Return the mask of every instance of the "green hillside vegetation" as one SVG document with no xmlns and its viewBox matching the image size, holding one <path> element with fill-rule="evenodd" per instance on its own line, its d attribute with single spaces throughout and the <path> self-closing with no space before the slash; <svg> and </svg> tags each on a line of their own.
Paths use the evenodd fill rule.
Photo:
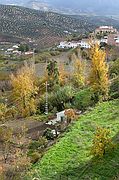
<svg viewBox="0 0 119 180">
<path fill-rule="evenodd" d="M 119 100 L 113 100 L 115 101 L 106 102 L 97 105 L 94 110 L 80 117 L 77 122 L 75 122 L 73 126 L 65 133 L 63 137 L 58 140 L 57 144 L 47 151 L 40 162 L 33 167 L 32 172 L 26 179 L 30 179 L 31 178 L 36 177 L 43 180 L 80 180 L 88 179 L 92 180 L 96 179 L 97 180 L 110 180 L 114 179 L 119 178 L 119 121 Z M 96 160 L 91 156 L 90 151 L 95 132 L 97 126 L 107 128 L 112 132 L 110 136 L 114 139 L 112 140 L 117 144 L 115 150 L 110 152 L 107 152 L 102 159 Z"/>
</svg>

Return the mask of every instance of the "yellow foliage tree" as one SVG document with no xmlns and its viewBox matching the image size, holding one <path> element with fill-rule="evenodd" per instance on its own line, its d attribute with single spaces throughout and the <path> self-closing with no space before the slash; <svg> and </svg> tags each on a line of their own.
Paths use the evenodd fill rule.
<svg viewBox="0 0 119 180">
<path fill-rule="evenodd" d="M 59 82 L 61 86 L 62 84 L 62 86 L 67 82 L 68 78 L 68 73 L 66 72 L 63 64 L 62 63 L 59 67 Z"/>
<path fill-rule="evenodd" d="M 83 64 L 81 60 L 76 58 L 74 61 L 74 69 L 73 78 L 73 82 L 76 87 L 83 87 L 85 84 L 84 67 L 84 62 Z"/>
<path fill-rule="evenodd" d="M 91 62 L 91 71 L 89 77 L 89 83 L 91 86 L 94 92 L 95 96 L 98 99 L 96 100 L 100 100 L 100 97 L 102 101 L 103 100 L 107 99 L 108 95 L 109 84 L 108 75 L 108 67 L 105 60 L 106 56 L 106 53 L 102 50 L 98 44 L 93 44 L 91 48 L 90 54 Z"/>
<path fill-rule="evenodd" d="M 109 135 L 110 135 L 110 130 L 105 128 L 99 127 L 98 127 L 95 134 L 93 141 L 93 145 L 91 149 L 91 154 L 95 156 L 102 157 L 103 157 L 103 156 L 106 152 L 107 151 L 114 148 L 115 146 L 113 142 L 112 141 L 112 140 Z"/>
<path fill-rule="evenodd" d="M 14 102 L 18 109 L 20 114 L 23 116 L 26 116 L 31 115 L 31 114 L 36 112 L 36 105 L 35 96 L 37 93 L 38 89 L 36 85 L 35 84 L 34 67 L 32 66 L 28 66 L 26 63 L 16 74 L 16 75 L 11 74 L 11 83 L 13 88 L 12 93 L 13 102 Z"/>
</svg>

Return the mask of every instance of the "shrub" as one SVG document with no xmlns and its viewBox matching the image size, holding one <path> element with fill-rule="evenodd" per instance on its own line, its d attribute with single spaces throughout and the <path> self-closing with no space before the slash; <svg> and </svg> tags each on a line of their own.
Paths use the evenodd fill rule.
<svg viewBox="0 0 119 180">
<path fill-rule="evenodd" d="M 0 120 L 3 120 L 1 121 L 5 120 L 7 111 L 8 109 L 7 110 L 7 105 L 3 104 L 5 103 L 0 103 Z"/>
<path fill-rule="evenodd" d="M 55 88 L 55 90 L 50 93 L 49 92 L 48 99 L 48 105 L 49 111 L 53 111 L 54 107 L 55 109 L 55 111 L 63 111 L 61 110 L 65 109 L 65 104 L 67 108 L 67 103 L 69 108 L 70 106 L 70 102 L 71 104 L 74 95 L 74 91 L 72 87 L 70 86 L 66 86 L 64 87 L 59 87 Z M 41 96 L 43 97 L 40 100 L 40 102 L 39 107 L 41 112 L 45 112 L 45 105 L 46 101 L 45 96 Z"/>
<path fill-rule="evenodd" d="M 60 52 L 58 51 L 52 51 L 49 53 L 53 56 L 56 56 L 60 54 Z"/>
<path fill-rule="evenodd" d="M 115 147 L 114 146 L 114 145 L 111 138 L 109 137 L 110 133 L 110 130 L 109 130 L 105 128 L 98 127 L 95 134 L 93 141 L 93 145 L 91 149 L 91 154 L 96 157 L 101 157 L 109 150 Z"/>
<path fill-rule="evenodd" d="M 47 139 L 44 137 L 40 137 L 38 141 L 33 141 L 30 143 L 29 148 L 31 151 L 35 151 L 42 152 L 43 150 L 47 145 Z"/>
<path fill-rule="evenodd" d="M 79 109 L 83 111 L 87 109 L 89 107 L 94 105 L 93 96 L 93 91 L 92 93 L 91 89 L 87 88 L 87 89 L 82 90 L 77 93 L 76 94 L 74 98 L 74 104 L 75 108 Z"/>
<path fill-rule="evenodd" d="M 50 60 L 51 56 L 52 57 L 50 53 L 48 52 L 41 52 L 43 53 L 39 53 L 36 57 L 35 59 L 35 63 L 44 62 L 46 62 L 46 60 Z"/>
<path fill-rule="evenodd" d="M 114 79 L 111 84 L 110 88 L 110 92 L 109 92 L 111 99 L 114 99 L 119 98 L 119 77 L 118 77 Z"/>
<path fill-rule="evenodd" d="M 47 139 L 48 140 L 53 140 L 54 138 L 54 136 L 51 129 L 49 128 L 47 128 L 44 133 L 44 135 Z"/>
<path fill-rule="evenodd" d="M 118 59 L 114 61 L 113 61 L 110 63 L 109 72 L 111 78 L 116 77 L 114 76 L 119 76 L 119 59 Z"/>
<path fill-rule="evenodd" d="M 0 141 L 2 149 L 1 147 L 1 149 L 5 163 L 6 163 L 9 155 L 10 155 L 10 154 L 11 149 L 12 145 L 11 141 L 12 143 L 13 133 L 12 129 L 4 125 L 0 127 Z"/>
<path fill-rule="evenodd" d="M 67 118 L 67 124 L 69 124 L 72 120 L 76 119 L 76 114 L 74 110 L 72 109 L 67 109 L 66 111 L 65 109 L 65 114 Z"/>
<path fill-rule="evenodd" d="M 41 158 L 41 154 L 40 154 L 37 152 L 33 152 L 30 156 L 31 160 L 31 164 L 32 162 L 33 164 L 37 162 L 39 162 L 37 161 Z"/>
</svg>

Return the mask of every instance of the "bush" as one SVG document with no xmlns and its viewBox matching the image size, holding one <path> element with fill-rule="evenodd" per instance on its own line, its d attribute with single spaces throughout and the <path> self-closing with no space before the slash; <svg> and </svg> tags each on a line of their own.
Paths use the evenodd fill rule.
<svg viewBox="0 0 119 180">
<path fill-rule="evenodd" d="M 67 104 L 69 108 L 70 107 L 70 103 L 72 103 L 72 100 L 74 95 L 74 91 L 72 87 L 70 86 L 67 86 L 63 87 L 58 87 L 48 95 L 48 105 L 49 111 L 53 111 L 55 107 L 55 111 L 61 111 L 65 109 L 67 106 Z M 40 102 L 39 107 L 41 112 L 45 112 L 45 108 L 46 100 L 44 95 L 40 100 Z M 66 104 L 66 107 L 65 106 Z"/>
<path fill-rule="evenodd" d="M 40 53 L 36 56 L 35 61 L 35 63 L 44 62 L 46 62 L 46 60 L 50 60 L 52 57 L 50 53 L 48 52 L 44 52 Z"/>
<path fill-rule="evenodd" d="M 34 152 L 30 155 L 31 163 L 35 164 L 33 163 L 39 162 L 37 161 L 41 158 L 41 154 L 38 153 L 38 152 Z"/>
<path fill-rule="evenodd" d="M 60 54 L 60 52 L 58 51 L 52 51 L 49 53 L 53 56 L 56 56 Z"/>
<path fill-rule="evenodd" d="M 44 137 L 40 137 L 38 141 L 32 141 L 29 146 L 29 148 L 31 151 L 31 152 L 35 151 L 42 152 L 47 145 L 47 139 Z"/>
<path fill-rule="evenodd" d="M 80 110 L 84 111 L 89 107 L 94 105 L 95 104 L 93 100 L 93 91 L 92 93 L 91 89 L 87 88 L 89 89 L 85 89 L 80 91 L 75 95 L 74 100 L 74 107 Z"/>
<path fill-rule="evenodd" d="M 93 142 L 93 145 L 91 149 L 91 154 L 96 157 L 103 157 L 104 154 L 109 150 L 113 148 L 114 148 L 114 143 L 113 145 L 112 140 L 109 136 L 110 134 L 110 131 L 108 129 L 104 128 L 98 127 L 95 134 Z"/>
<path fill-rule="evenodd" d="M 119 98 L 119 77 L 115 78 L 117 79 L 114 79 L 112 83 L 111 82 L 110 90 L 109 94 L 111 99 L 114 99 Z"/>
<path fill-rule="evenodd" d="M 48 140 L 53 140 L 54 138 L 54 136 L 51 129 L 49 128 L 47 128 L 44 133 L 44 135 L 47 139 Z"/>
<path fill-rule="evenodd" d="M 7 105 L 3 104 L 5 103 L 0 103 L 0 120 L 3 121 L 5 120 L 7 111 L 8 109 L 7 110 Z"/>
<path fill-rule="evenodd" d="M 109 73 L 111 78 L 116 77 L 114 76 L 119 76 L 119 59 L 116 60 L 111 62 L 109 68 Z"/>
</svg>

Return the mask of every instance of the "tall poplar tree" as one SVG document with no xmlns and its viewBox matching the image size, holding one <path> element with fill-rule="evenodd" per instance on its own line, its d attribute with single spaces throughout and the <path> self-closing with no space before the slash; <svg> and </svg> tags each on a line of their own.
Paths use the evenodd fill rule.
<svg viewBox="0 0 119 180">
<path fill-rule="evenodd" d="M 92 44 L 91 51 L 90 50 L 91 65 L 91 69 L 89 79 L 90 84 L 94 92 L 96 100 L 106 100 L 108 97 L 109 84 L 108 73 L 108 67 L 106 61 L 106 54 L 104 50 L 102 50 L 98 44 Z"/>
</svg>

